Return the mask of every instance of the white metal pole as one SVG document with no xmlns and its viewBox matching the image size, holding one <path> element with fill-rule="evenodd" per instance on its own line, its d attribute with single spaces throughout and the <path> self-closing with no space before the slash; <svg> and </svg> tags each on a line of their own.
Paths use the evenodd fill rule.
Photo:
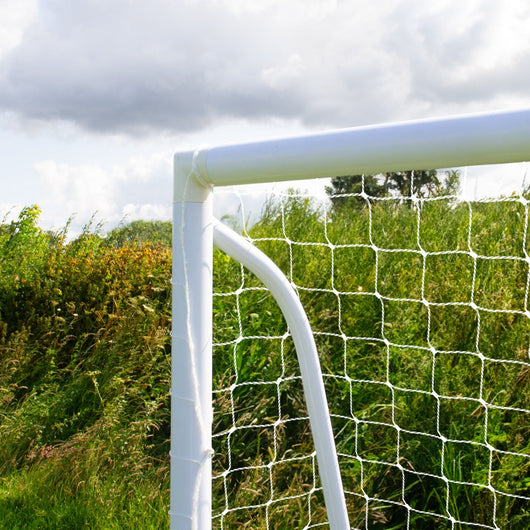
<svg viewBox="0 0 530 530">
<path fill-rule="evenodd" d="M 174 167 L 173 256 L 172 299 L 172 339 L 170 489 L 170 530 L 205 530 L 211 527 L 211 454 L 212 404 L 212 262 L 213 258 L 211 193 L 209 188 L 203 186 L 193 177 L 197 162 L 192 153 L 175 154 Z"/>
</svg>

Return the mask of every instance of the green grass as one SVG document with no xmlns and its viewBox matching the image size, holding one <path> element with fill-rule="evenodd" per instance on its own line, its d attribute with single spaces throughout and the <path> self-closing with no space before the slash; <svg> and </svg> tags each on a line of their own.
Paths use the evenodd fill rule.
<svg viewBox="0 0 530 530">
<path fill-rule="evenodd" d="M 410 528 L 448 528 L 447 507 L 461 530 L 492 524 L 493 510 L 499 528 L 522 529 L 530 527 L 530 503 L 515 496 L 530 496 L 530 403 L 529 319 L 526 315 L 528 267 L 524 200 L 459 205 L 443 198 L 425 203 L 420 212 L 396 200 L 373 203 L 371 210 L 343 207 L 325 217 L 309 200 L 290 197 L 282 204 L 268 203 L 260 220 L 250 231 L 258 247 L 270 255 L 296 285 L 316 335 L 340 458 L 351 522 L 354 528 L 405 528 L 410 517 Z M 107 238 L 90 226 L 75 241 L 67 242 L 65 231 L 49 235 L 38 228 L 38 208 L 26 208 L 15 222 L 0 227 L 0 529 L 85 528 L 168 528 L 169 489 L 170 259 L 166 226 L 123 227 Z M 214 528 L 298 528 L 327 521 L 319 480 L 314 475 L 313 445 L 295 352 L 284 321 L 276 305 L 257 279 L 220 252 L 214 252 L 214 299 Z M 225 506 L 242 508 L 224 513 Z"/>
</svg>

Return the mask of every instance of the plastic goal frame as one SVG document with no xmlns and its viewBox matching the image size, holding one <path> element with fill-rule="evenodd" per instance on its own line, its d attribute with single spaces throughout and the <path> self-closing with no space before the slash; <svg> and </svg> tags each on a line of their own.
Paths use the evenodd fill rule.
<svg viewBox="0 0 530 530">
<path fill-rule="evenodd" d="M 457 167 L 529 161 L 530 157 L 530 109 L 345 129 L 319 134 L 176 153 L 174 157 L 174 168 L 172 336 L 170 512 L 171 529 L 211 528 L 212 328 L 212 263 L 214 243 L 255 271 L 273 293 L 283 311 L 296 344 L 330 525 L 334 529 L 349 528 L 320 369 L 310 329 L 300 304 L 288 281 L 278 277 L 275 266 L 236 238 L 212 217 L 212 188 L 219 186 L 286 181 L 354 174 L 375 174 L 389 171 Z"/>
</svg>

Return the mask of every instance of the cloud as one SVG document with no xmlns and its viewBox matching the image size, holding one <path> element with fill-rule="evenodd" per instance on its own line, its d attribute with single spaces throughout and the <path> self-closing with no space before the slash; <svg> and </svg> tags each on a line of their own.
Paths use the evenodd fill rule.
<svg viewBox="0 0 530 530">
<path fill-rule="evenodd" d="M 0 224 L 6 224 L 17 219 L 18 215 L 22 208 L 22 205 L 18 204 L 10 203 L 0 203 Z"/>
<path fill-rule="evenodd" d="M 108 227 L 115 225 L 122 220 L 145 219 L 169 219 L 171 215 L 171 157 L 169 153 L 158 153 L 145 158 L 133 157 L 123 165 L 107 167 L 97 164 L 68 164 L 50 160 L 41 161 L 34 164 L 34 169 L 38 176 L 40 184 L 46 191 L 47 202 L 41 204 L 45 215 L 43 220 L 45 225 L 62 226 L 69 217 L 74 216 L 74 231 L 79 231 L 80 227 L 94 216 Z"/>
<path fill-rule="evenodd" d="M 397 57 L 406 58 L 406 65 L 410 78 L 410 84 L 416 97 L 434 105 L 486 105 L 490 102 L 499 100 L 512 101 L 517 99 L 527 105 L 530 101 L 530 73 L 530 5 L 517 0 L 509 4 L 480 0 L 461 2 L 456 10 L 453 2 L 437 2 L 426 8 L 422 16 L 407 16 L 399 10 L 393 15 L 403 20 L 402 30 L 409 38 L 390 32 L 385 38 L 385 46 L 394 50 Z"/>
<path fill-rule="evenodd" d="M 309 126 L 344 126 L 379 121 L 423 116 L 428 114 L 511 105 L 528 105 L 530 99 L 530 11 L 526 0 L 501 3 L 488 0 L 446 1 L 405 0 L 397 4 L 391 2 L 272 0 L 197 0 L 134 2 L 123 0 L 85 2 L 52 0 L 39 3 L 39 15 L 23 34 L 21 42 L 0 60 L 0 108 L 20 119 L 39 122 L 68 121 L 90 131 L 148 134 L 158 131 L 186 132 L 199 130 L 223 119 L 265 120 L 270 119 L 298 120 Z"/>
<path fill-rule="evenodd" d="M 0 33 L 0 56 L 5 54 L 15 47 L 20 44 L 25 31 L 34 19 L 37 13 L 37 0 L 16 0 L 16 2 L 10 2 L 5 0 L 0 3 L 0 19 L 2 22 L 2 30 Z"/>
<path fill-rule="evenodd" d="M 57 2 L 42 3 L 40 16 L 26 33 L 23 41 L 3 62 L 0 72 L 0 104 L 7 110 L 33 120 L 67 120 L 91 130 L 141 132 L 145 129 L 194 130 L 223 115 L 238 116 L 259 112 L 274 96 L 273 91 L 259 82 L 259 66 L 264 60 L 259 51 L 255 57 L 249 51 L 259 33 L 251 28 L 258 23 L 257 15 L 250 14 L 243 20 L 231 11 L 213 3 L 206 6 L 195 2 L 170 2 L 162 0 L 133 4 L 124 0 L 112 2 Z"/>
</svg>

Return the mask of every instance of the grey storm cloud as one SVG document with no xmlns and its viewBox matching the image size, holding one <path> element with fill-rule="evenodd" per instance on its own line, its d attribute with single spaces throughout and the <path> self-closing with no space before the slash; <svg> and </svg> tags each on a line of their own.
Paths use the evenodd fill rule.
<svg viewBox="0 0 530 530">
<path fill-rule="evenodd" d="M 181 132 L 199 129 L 224 118 L 262 119 L 273 118 L 296 119 L 310 125 L 340 126 L 398 117 L 405 107 L 409 116 L 440 104 L 457 106 L 467 102 L 483 102 L 508 96 L 528 103 L 530 80 L 530 16 L 528 9 L 510 21 L 512 32 L 522 33 L 504 56 L 493 56 L 488 64 L 487 52 L 499 47 L 504 34 L 494 26 L 500 24 L 496 3 L 476 0 L 472 17 L 453 8 L 432 8 L 433 3 L 410 0 L 401 3 L 399 9 L 358 2 L 329 2 L 329 10 L 305 9 L 301 0 L 287 2 L 255 1 L 263 7 L 245 11 L 235 0 L 198 0 L 135 2 L 124 0 L 84 2 L 54 0 L 40 4 L 40 13 L 24 35 L 21 44 L 0 59 L 0 108 L 21 119 L 72 122 L 88 130 L 137 134 L 158 129 Z"/>
</svg>

